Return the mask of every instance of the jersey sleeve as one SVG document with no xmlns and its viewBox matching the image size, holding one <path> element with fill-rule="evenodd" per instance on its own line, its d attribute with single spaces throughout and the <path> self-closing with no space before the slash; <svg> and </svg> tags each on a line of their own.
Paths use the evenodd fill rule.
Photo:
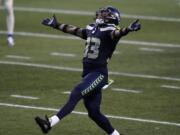
<svg viewBox="0 0 180 135">
<path fill-rule="evenodd" d="M 85 27 L 87 28 L 82 29 L 81 34 L 82 32 L 82 38 L 86 40 L 89 32 L 94 29 L 95 24 L 90 24 Z"/>
</svg>

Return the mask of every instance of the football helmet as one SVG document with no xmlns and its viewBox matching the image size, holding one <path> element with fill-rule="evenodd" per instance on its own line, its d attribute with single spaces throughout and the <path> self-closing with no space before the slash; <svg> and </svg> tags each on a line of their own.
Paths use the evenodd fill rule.
<svg viewBox="0 0 180 135">
<path fill-rule="evenodd" d="M 109 24 L 113 24 L 118 25 L 120 21 L 120 14 L 119 10 L 113 7 L 109 6 L 107 7 L 101 8 L 97 11 L 96 12 L 95 17 L 96 23 L 101 24 L 105 23 Z"/>
</svg>

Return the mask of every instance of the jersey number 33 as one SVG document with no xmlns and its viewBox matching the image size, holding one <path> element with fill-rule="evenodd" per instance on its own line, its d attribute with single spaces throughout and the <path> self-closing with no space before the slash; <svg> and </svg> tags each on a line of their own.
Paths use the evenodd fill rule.
<svg viewBox="0 0 180 135">
<path fill-rule="evenodd" d="M 98 38 L 92 37 L 88 37 L 86 43 L 86 45 L 84 53 L 84 57 L 91 59 L 96 59 L 98 57 L 99 53 L 100 43 L 100 39 Z"/>
</svg>

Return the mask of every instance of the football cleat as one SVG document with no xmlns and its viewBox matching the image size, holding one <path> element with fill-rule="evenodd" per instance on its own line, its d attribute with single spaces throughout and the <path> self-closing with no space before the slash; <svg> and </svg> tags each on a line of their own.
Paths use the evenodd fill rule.
<svg viewBox="0 0 180 135">
<path fill-rule="evenodd" d="M 37 116 L 36 118 L 35 116 L 35 120 L 36 122 L 39 126 L 44 134 L 48 133 L 50 131 L 51 127 L 50 125 L 51 125 L 47 116 L 45 116 L 45 119 L 43 119 Z"/>
<path fill-rule="evenodd" d="M 102 87 L 102 90 L 104 90 L 108 88 L 114 81 L 115 80 L 109 79 L 108 78 L 108 83 Z"/>
<path fill-rule="evenodd" d="M 8 35 L 7 40 L 8 47 L 13 47 L 15 45 L 14 40 L 15 39 L 11 36 L 9 36 Z"/>
</svg>

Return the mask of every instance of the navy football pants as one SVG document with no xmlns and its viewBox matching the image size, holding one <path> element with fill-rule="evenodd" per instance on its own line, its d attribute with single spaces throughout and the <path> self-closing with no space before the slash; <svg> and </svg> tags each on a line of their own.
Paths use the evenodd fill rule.
<svg viewBox="0 0 180 135">
<path fill-rule="evenodd" d="M 67 102 L 66 103 L 60 110 L 57 114 L 57 116 L 61 119 L 73 111 L 78 102 L 82 99 L 84 100 L 84 104 L 88 112 L 88 116 L 100 127 L 109 134 L 111 134 L 114 130 L 109 121 L 100 111 L 100 106 L 102 97 L 101 88 L 105 85 L 107 81 L 107 77 L 104 75 L 100 73 L 96 72 L 92 72 L 85 76 L 82 80 L 72 91 Z"/>
</svg>

